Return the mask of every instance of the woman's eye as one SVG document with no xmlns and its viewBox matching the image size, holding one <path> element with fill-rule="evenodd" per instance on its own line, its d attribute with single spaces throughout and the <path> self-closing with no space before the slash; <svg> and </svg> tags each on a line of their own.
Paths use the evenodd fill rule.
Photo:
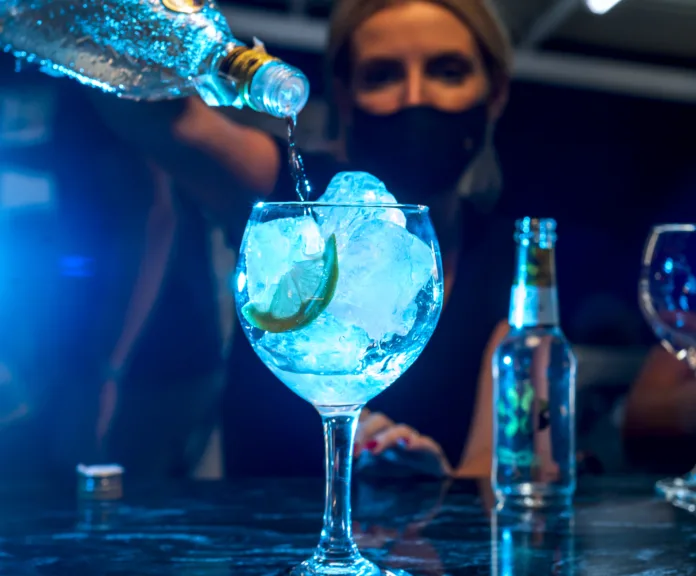
<svg viewBox="0 0 696 576">
<path fill-rule="evenodd" d="M 473 72 L 473 66 L 469 60 L 459 55 L 445 55 L 430 60 L 427 64 L 426 69 L 427 76 L 452 84 L 460 84 Z"/>
<path fill-rule="evenodd" d="M 357 74 L 358 88 L 364 90 L 376 90 L 388 85 L 401 81 L 405 76 L 404 68 L 400 63 L 392 61 L 373 61 L 362 66 Z"/>
</svg>

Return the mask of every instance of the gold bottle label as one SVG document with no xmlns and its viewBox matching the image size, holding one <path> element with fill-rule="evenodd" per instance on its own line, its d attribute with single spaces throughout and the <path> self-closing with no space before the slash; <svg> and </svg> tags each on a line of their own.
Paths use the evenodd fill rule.
<svg viewBox="0 0 696 576">
<path fill-rule="evenodd" d="M 168 9 L 178 13 L 189 14 L 200 12 L 205 6 L 205 0 L 162 0 L 163 5 Z"/>
<path fill-rule="evenodd" d="M 549 287 L 555 284 L 554 255 L 553 249 L 543 249 L 537 245 L 530 245 L 520 249 L 519 262 L 515 283 L 522 283 L 529 285 L 543 287 Z"/>
<path fill-rule="evenodd" d="M 249 96 L 249 91 L 252 79 L 262 66 L 271 61 L 278 61 L 278 59 L 268 54 L 260 47 L 251 48 L 244 46 L 237 46 L 231 50 L 223 59 L 219 66 L 220 73 L 233 79 L 236 85 L 237 90 L 247 106 L 254 108 Z"/>
</svg>

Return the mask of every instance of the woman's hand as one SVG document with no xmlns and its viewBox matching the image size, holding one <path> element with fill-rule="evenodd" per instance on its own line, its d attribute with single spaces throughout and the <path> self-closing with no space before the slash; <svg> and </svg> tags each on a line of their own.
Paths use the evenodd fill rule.
<svg viewBox="0 0 696 576">
<path fill-rule="evenodd" d="M 354 456 L 358 459 L 357 466 L 358 471 L 367 468 L 380 468 L 385 476 L 390 475 L 388 468 L 398 467 L 401 472 L 393 475 L 403 476 L 404 469 L 411 470 L 414 475 L 422 474 L 446 477 L 452 476 L 452 468 L 440 445 L 430 437 L 419 434 L 417 430 L 405 424 L 397 424 L 384 414 L 364 409 L 361 416 L 356 437 Z"/>
</svg>

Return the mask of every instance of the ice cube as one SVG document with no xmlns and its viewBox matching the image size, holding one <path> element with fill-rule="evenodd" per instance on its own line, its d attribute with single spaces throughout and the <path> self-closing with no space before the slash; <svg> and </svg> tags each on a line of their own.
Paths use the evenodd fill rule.
<svg viewBox="0 0 696 576">
<path fill-rule="evenodd" d="M 344 203 L 397 204 L 394 196 L 388 192 L 384 184 L 377 177 L 365 172 L 342 172 L 334 176 L 324 194 L 317 201 L 321 203 L 339 204 Z M 346 242 L 353 230 L 369 220 L 376 219 L 391 222 L 402 227 L 406 227 L 406 217 L 400 209 L 393 208 L 362 210 L 358 208 L 336 209 L 329 209 L 317 208 L 318 221 L 325 237 L 335 232 L 339 249 Z"/>
<path fill-rule="evenodd" d="M 391 222 L 373 219 L 355 229 L 339 256 L 339 276 L 335 295 L 327 310 L 341 323 L 356 326 L 366 331 L 370 338 L 380 341 L 386 340 L 394 335 L 405 336 L 413 328 L 417 312 L 416 297 L 436 271 L 436 263 L 432 252 L 425 243 L 402 227 Z"/>
<path fill-rule="evenodd" d="M 267 310 L 275 293 L 277 284 L 283 276 L 290 271 L 294 264 L 322 253 L 324 249 L 324 241 L 316 223 L 310 215 L 293 218 L 282 218 L 254 225 L 248 231 L 246 250 L 246 281 L 249 299 L 262 310 Z"/>
<path fill-rule="evenodd" d="M 359 373 L 361 360 L 370 344 L 370 340 L 364 330 L 356 326 L 340 322 L 330 314 L 324 313 L 304 329 L 277 334 L 268 333 L 258 342 L 257 351 L 264 362 L 283 370 L 303 374 L 344 374 Z"/>
<path fill-rule="evenodd" d="M 329 202 L 333 203 L 348 202 L 379 203 L 396 203 L 396 199 L 388 192 L 384 183 L 374 176 L 365 172 L 342 172 L 333 177 L 326 190 L 319 200 L 322 202 Z"/>
</svg>

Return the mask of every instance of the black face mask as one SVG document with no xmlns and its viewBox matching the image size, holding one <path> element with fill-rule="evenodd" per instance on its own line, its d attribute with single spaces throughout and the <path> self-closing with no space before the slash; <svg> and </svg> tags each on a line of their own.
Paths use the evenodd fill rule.
<svg viewBox="0 0 696 576">
<path fill-rule="evenodd" d="M 486 104 L 481 104 L 459 113 L 445 112 L 429 107 L 410 107 L 389 115 L 375 115 L 356 108 L 353 117 L 353 123 L 348 140 L 348 156 L 358 169 L 367 171 L 382 179 L 389 190 L 402 202 L 415 202 L 424 201 L 431 196 L 450 192 L 483 148 L 485 142 L 488 120 Z"/>
</svg>

